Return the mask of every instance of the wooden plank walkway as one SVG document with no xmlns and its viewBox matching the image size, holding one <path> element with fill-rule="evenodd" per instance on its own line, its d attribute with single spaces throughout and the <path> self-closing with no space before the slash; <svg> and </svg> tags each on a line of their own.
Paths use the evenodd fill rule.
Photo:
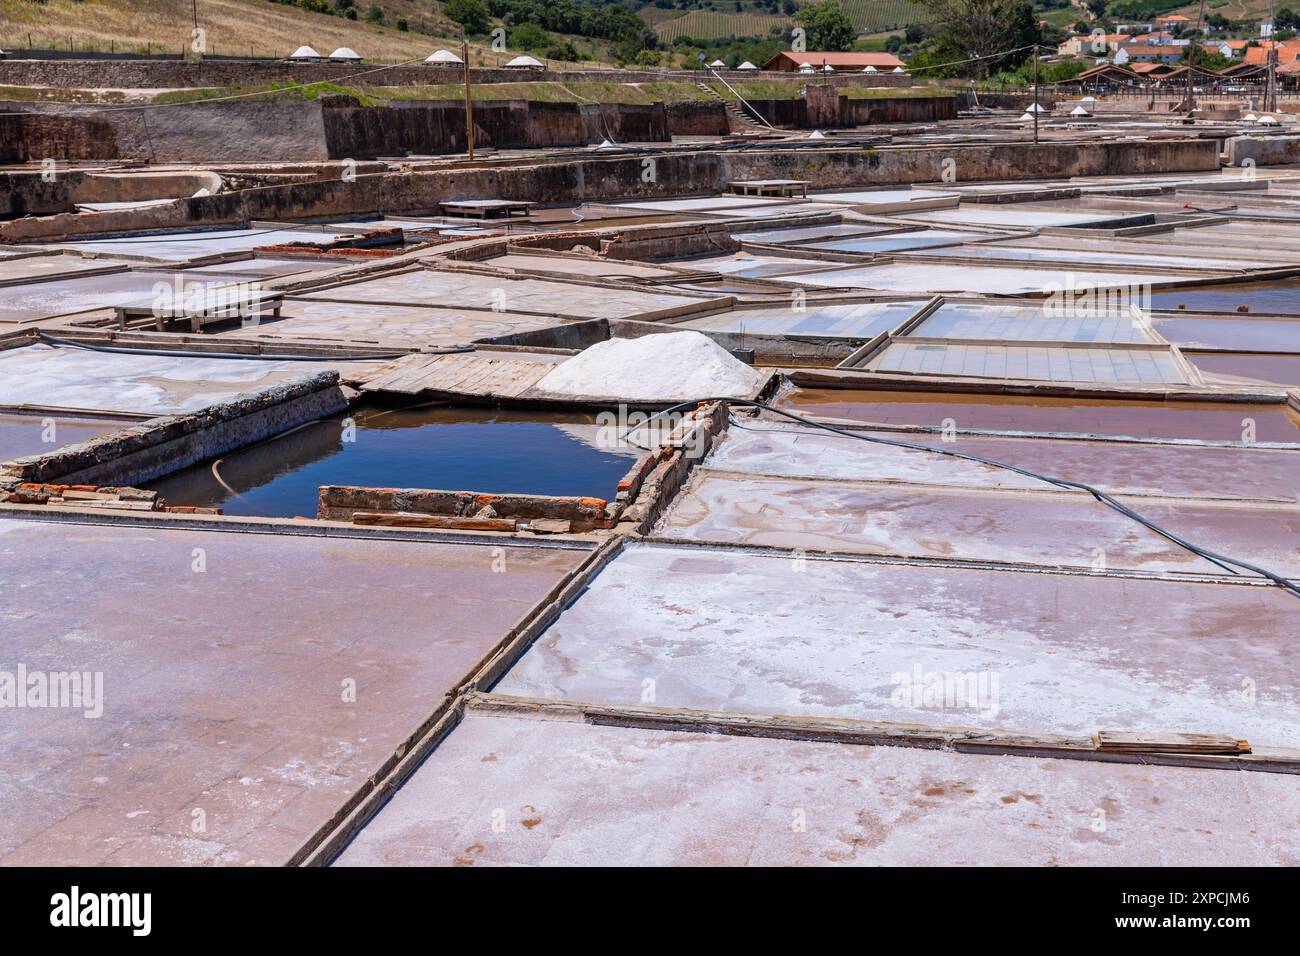
<svg viewBox="0 0 1300 956">
<path fill-rule="evenodd" d="M 362 391 L 416 394 L 429 391 L 477 397 L 516 397 L 533 386 L 548 372 L 557 367 L 554 363 L 472 352 L 468 353 L 433 355 L 410 354 L 383 365 L 361 386 Z"/>
</svg>

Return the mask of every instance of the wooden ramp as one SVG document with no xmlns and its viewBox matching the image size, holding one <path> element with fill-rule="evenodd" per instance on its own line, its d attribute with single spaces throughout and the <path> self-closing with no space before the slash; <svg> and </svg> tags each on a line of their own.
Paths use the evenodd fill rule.
<svg viewBox="0 0 1300 956">
<path fill-rule="evenodd" d="M 556 367 L 555 363 L 507 357 L 500 353 L 467 352 L 455 354 L 429 355 L 411 354 L 381 366 L 361 386 L 362 392 L 386 392 L 412 395 L 430 391 L 473 397 L 513 398 L 530 389 L 548 372 Z"/>
</svg>

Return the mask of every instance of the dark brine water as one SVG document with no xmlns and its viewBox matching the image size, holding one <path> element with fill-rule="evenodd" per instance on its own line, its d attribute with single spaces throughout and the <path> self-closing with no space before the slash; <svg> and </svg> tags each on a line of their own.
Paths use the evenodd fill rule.
<svg viewBox="0 0 1300 956">
<path fill-rule="evenodd" d="M 360 408 L 308 425 L 261 444 L 197 465 L 150 485 L 171 504 L 222 508 L 226 514 L 276 517 L 315 516 L 320 485 L 346 485 L 461 490 L 489 493 L 526 493 L 613 498 L 617 481 L 627 472 L 638 450 L 629 446 L 608 447 L 594 416 L 426 406 L 402 409 Z"/>
</svg>

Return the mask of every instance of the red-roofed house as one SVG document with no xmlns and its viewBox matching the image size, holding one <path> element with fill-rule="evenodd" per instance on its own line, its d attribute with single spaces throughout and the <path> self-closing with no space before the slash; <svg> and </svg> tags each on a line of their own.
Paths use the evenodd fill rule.
<svg viewBox="0 0 1300 956">
<path fill-rule="evenodd" d="M 1286 41 L 1278 43 L 1271 41 L 1263 41 L 1259 46 L 1247 47 L 1244 52 L 1243 62 L 1248 65 L 1259 66 L 1267 66 L 1269 49 L 1276 48 L 1277 52 L 1276 62 L 1280 65 L 1291 62 L 1300 56 L 1300 43 L 1293 41 Z"/>
<path fill-rule="evenodd" d="M 1115 64 L 1124 65 L 1129 63 L 1152 62 L 1175 63 L 1181 59 L 1184 48 L 1180 46 L 1162 46 L 1137 43 L 1123 44 L 1115 55 L 1114 60 Z"/>
<path fill-rule="evenodd" d="M 802 64 L 807 63 L 820 71 L 825 64 L 837 71 L 861 72 L 870 66 L 881 72 L 891 72 L 896 68 L 905 68 L 904 62 L 892 54 L 880 52 L 823 52 L 809 51 L 801 53 L 783 51 L 765 63 L 762 69 L 772 71 L 797 72 Z"/>
<path fill-rule="evenodd" d="M 1094 67 L 1079 74 L 1074 78 L 1056 83 L 1056 87 L 1064 91 L 1082 92 L 1086 91 L 1104 93 L 1114 90 L 1137 86 L 1142 79 L 1128 69 L 1107 63 Z"/>
<path fill-rule="evenodd" d="M 1132 37 L 1132 42 L 1137 43 L 1145 43 L 1151 45 L 1180 45 L 1180 43 L 1174 35 L 1167 32 L 1159 31 L 1139 35 Z M 1187 41 L 1181 41 L 1184 45 Z"/>
<path fill-rule="evenodd" d="M 1099 57 L 1114 53 L 1118 48 L 1120 44 L 1132 38 L 1127 34 L 1081 34 L 1069 38 L 1058 45 L 1058 54 L 1064 56 L 1081 56 L 1085 55 Z"/>
<path fill-rule="evenodd" d="M 1183 67 L 1176 67 L 1169 63 L 1143 62 L 1131 64 L 1129 69 L 1139 76 L 1149 78 L 1161 78 L 1184 69 Z"/>
</svg>

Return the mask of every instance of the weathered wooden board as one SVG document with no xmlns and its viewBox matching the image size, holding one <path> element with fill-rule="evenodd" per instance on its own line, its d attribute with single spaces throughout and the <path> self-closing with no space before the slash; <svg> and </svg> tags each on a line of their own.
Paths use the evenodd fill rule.
<svg viewBox="0 0 1300 956">
<path fill-rule="evenodd" d="M 546 373 L 555 368 L 554 364 L 473 352 L 441 355 L 411 355 L 402 357 L 379 368 L 361 387 L 362 391 L 417 394 L 429 391 L 471 397 L 515 397 L 535 385 Z"/>
</svg>

